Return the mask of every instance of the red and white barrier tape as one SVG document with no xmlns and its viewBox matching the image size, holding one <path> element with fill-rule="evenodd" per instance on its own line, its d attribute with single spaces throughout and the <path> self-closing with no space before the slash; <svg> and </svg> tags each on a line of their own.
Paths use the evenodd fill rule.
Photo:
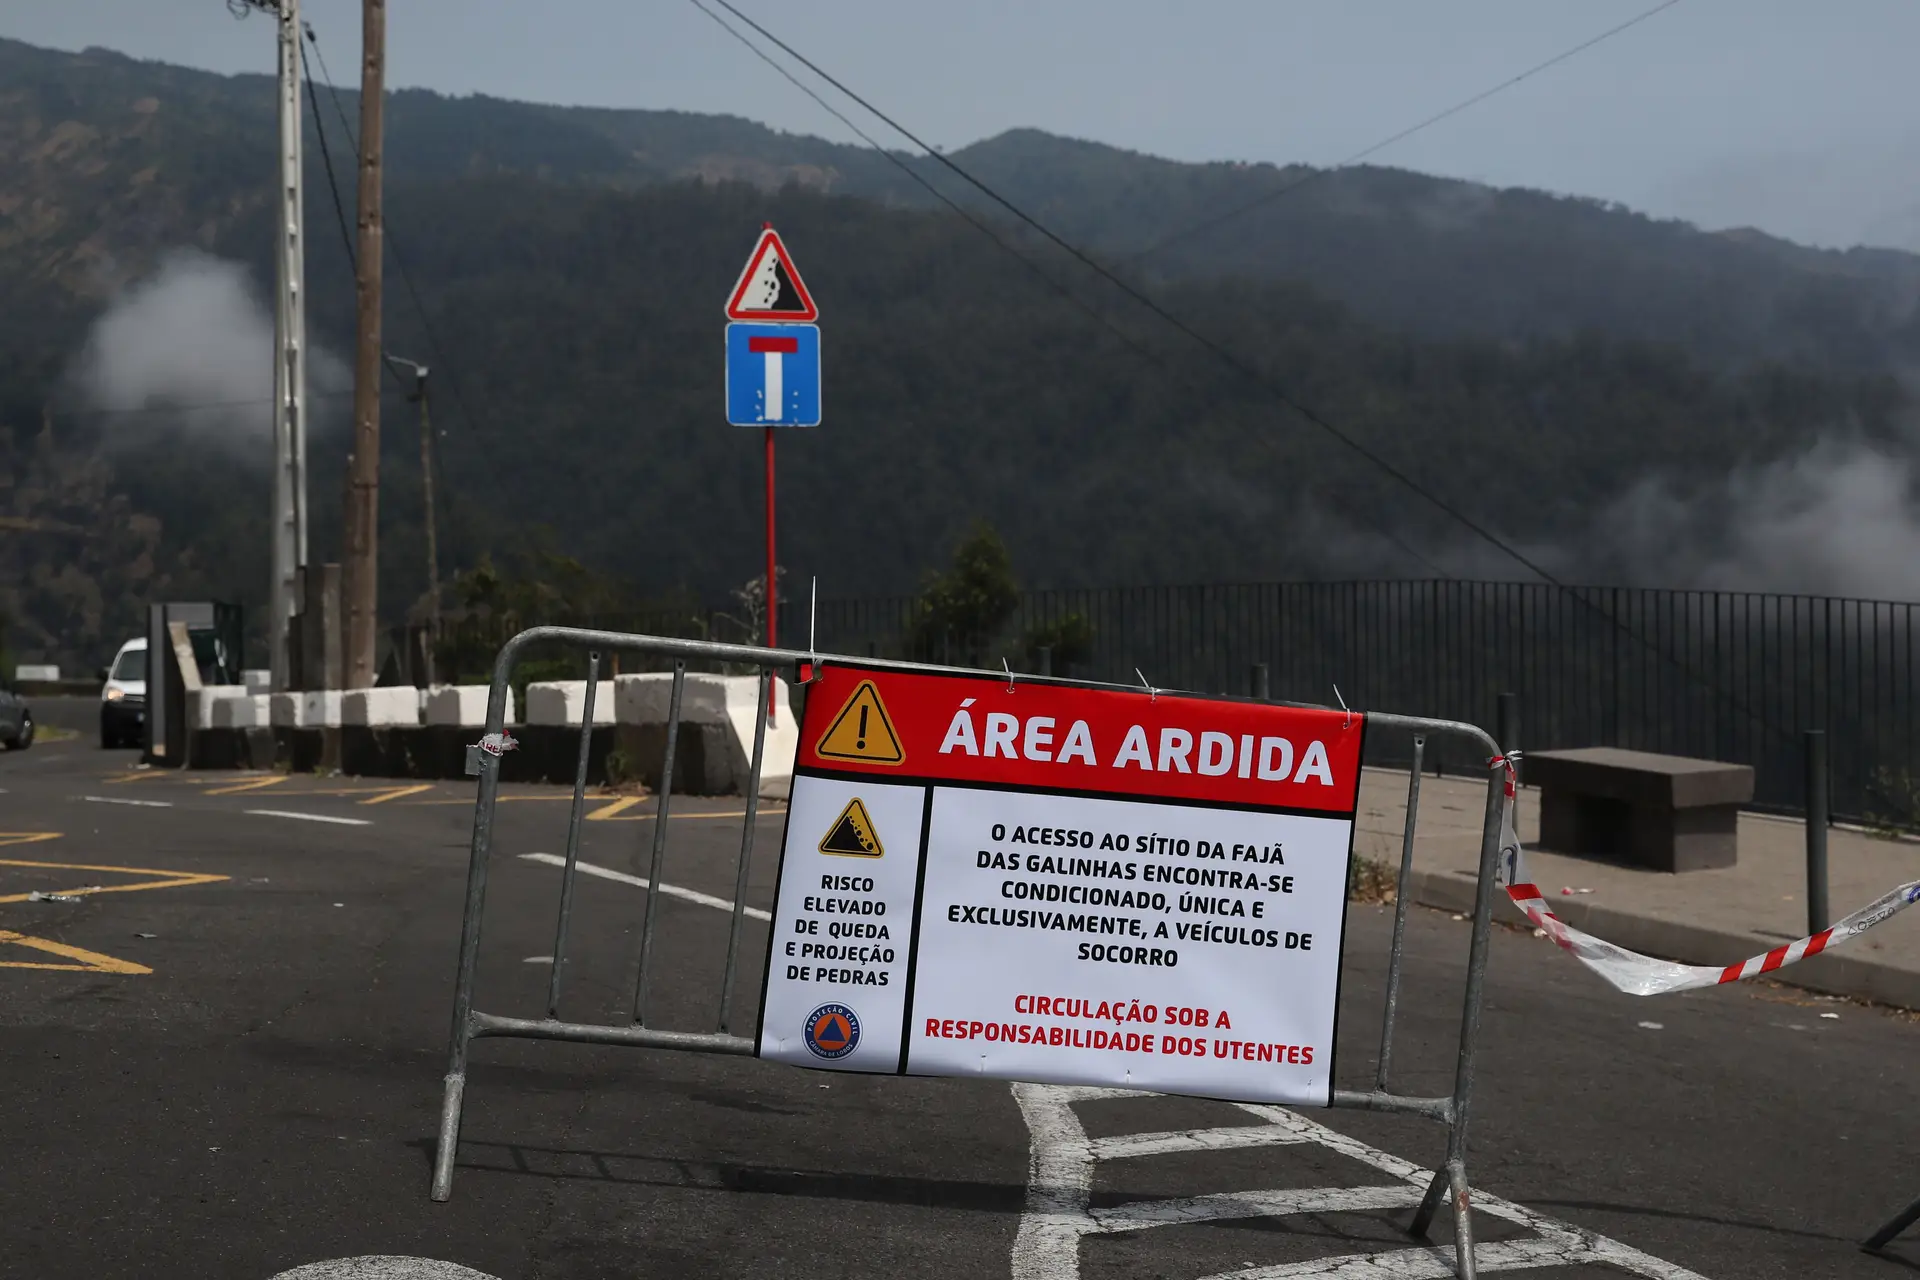
<svg viewBox="0 0 1920 1280">
<path fill-rule="evenodd" d="M 1645 956 L 1595 937 L 1565 923 L 1549 909 L 1537 886 L 1529 878 L 1514 821 L 1515 775 L 1511 761 L 1497 756 L 1491 763 L 1505 766 L 1506 803 L 1503 809 L 1498 884 L 1505 888 L 1511 900 L 1541 932 L 1621 991 L 1632 995 L 1652 995 L 1742 980 L 1773 971 L 1857 937 L 1920 899 L 1920 880 L 1904 884 L 1820 932 L 1724 968 L 1686 965 Z"/>
</svg>

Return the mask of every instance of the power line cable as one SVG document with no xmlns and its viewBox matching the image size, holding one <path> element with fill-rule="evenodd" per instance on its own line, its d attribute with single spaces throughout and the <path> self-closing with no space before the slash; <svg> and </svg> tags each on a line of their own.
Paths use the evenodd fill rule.
<svg viewBox="0 0 1920 1280">
<path fill-rule="evenodd" d="M 301 19 L 307 43 L 312 45 L 314 55 L 320 66 L 323 79 L 328 87 L 330 98 L 341 120 L 348 144 L 357 159 L 359 147 L 357 134 L 341 103 L 322 49 L 317 40 L 317 33 L 310 21 Z"/>
<path fill-rule="evenodd" d="M 1083 251 L 1079 249 L 927 143 L 740 10 L 729 0 L 715 0 L 721 7 L 919 148 L 926 154 L 1154 314 L 1263 387 L 1307 420 L 1373 463 L 1390 476 L 1552 586 L 1559 588 L 1625 635 L 1655 653 L 1699 685 L 1764 727 L 1791 738 L 1794 733 L 1747 705 L 1745 701 L 1626 624 L 1607 609 L 1589 600 L 1535 561 L 1420 484 L 1397 467 L 1294 398 L 1285 388 L 1243 359 L 1197 330 Z M 1679 1 L 1668 0 L 1661 9 Z"/>
<path fill-rule="evenodd" d="M 471 432 L 480 421 L 469 407 L 453 365 L 447 359 L 430 315 L 422 300 L 409 270 L 390 219 L 383 221 L 384 239 L 419 320 L 435 368 L 441 370 L 459 413 Z M 307 44 L 311 44 L 334 108 L 339 115 L 357 165 L 359 154 L 359 142 L 348 120 L 313 27 L 303 20 Z M 382 361 L 396 379 L 404 381 L 382 351 Z M 331 165 L 329 161 L 329 179 L 331 184 Z"/>
<path fill-rule="evenodd" d="M 1463 112 L 1650 19 L 1679 4 L 1682 0 L 1664 0 L 1656 5 L 1489 88 L 1460 101 L 1382 139 L 1325 168 L 1314 169 L 1300 179 L 1263 194 L 1240 205 L 1165 236 L 1125 256 L 1132 261 L 1144 259 L 1174 244 L 1201 234 L 1283 198 L 1328 175 L 1350 167 L 1395 144 Z"/>
<path fill-rule="evenodd" d="M 690 0 L 693 6 L 907 176 L 1005 252 L 1016 259 L 1053 292 L 1113 333 L 1129 348 L 1172 376 L 1185 380 L 1162 355 L 1128 333 L 1113 318 L 1079 296 L 991 228 L 989 224 L 942 191 L 897 153 L 890 151 L 815 91 L 700 0 Z M 1442 578 L 1452 579 L 1449 573 L 1384 526 L 1358 518 L 1411 559 Z"/>
<path fill-rule="evenodd" d="M 1300 401 L 1263 370 L 1201 332 L 1154 299 L 1042 223 L 923 140 L 744 13 L 728 0 L 713 1 L 912 143 L 930 157 L 1179 332 L 1206 349 L 1243 376 L 1261 386 L 1296 413 L 1544 581 L 1557 581 L 1544 567 L 1447 500 L 1434 493 L 1392 462 Z"/>
<path fill-rule="evenodd" d="M 1000 248 L 1015 258 L 1051 290 L 1110 330 L 1137 353 L 1163 368 L 1169 367 L 1161 354 L 1142 344 L 1105 314 L 1082 299 L 998 234 L 984 221 L 940 190 L 899 155 L 887 149 L 814 90 L 699 0 L 689 0 L 693 5 L 754 55 L 804 94 L 912 180 Z"/>
<path fill-rule="evenodd" d="M 350 271 L 357 273 L 357 261 L 355 247 L 347 223 L 320 108 L 307 56 L 307 42 L 299 44 L 308 99 L 314 119 L 314 125 L 337 224 Z"/>
<path fill-rule="evenodd" d="M 347 226 L 322 116 L 314 91 L 313 82 L 307 60 L 307 50 L 304 42 L 301 47 L 302 66 L 310 72 L 306 77 L 307 94 L 314 116 L 314 126 L 322 154 L 329 190 L 350 273 L 357 277 L 358 263 L 353 237 Z M 385 352 L 380 353 L 383 368 L 398 386 L 405 387 L 405 379 Z M 311 28 L 305 23 L 308 42 L 313 39 Z M 357 147 L 355 153 L 357 164 Z"/>
</svg>

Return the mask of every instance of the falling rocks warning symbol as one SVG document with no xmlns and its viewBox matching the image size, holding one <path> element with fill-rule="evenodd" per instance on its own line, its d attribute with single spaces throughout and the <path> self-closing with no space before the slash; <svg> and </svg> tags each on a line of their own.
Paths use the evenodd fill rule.
<svg viewBox="0 0 1920 1280">
<path fill-rule="evenodd" d="M 774 313 L 799 313 L 805 310 L 784 267 L 776 256 L 770 254 L 763 257 L 742 301 L 743 309 Z"/>
<path fill-rule="evenodd" d="M 818 319 L 818 309 L 777 233 L 769 228 L 762 233 L 729 299 L 726 312 L 730 319 L 740 321 L 810 323 Z"/>
<path fill-rule="evenodd" d="M 818 755 L 825 758 L 891 766 L 901 764 L 905 754 L 873 680 L 864 680 L 856 688 L 814 748 Z"/>
<path fill-rule="evenodd" d="M 871 818 L 860 799 L 854 798 L 842 812 L 819 845 L 819 851 L 824 854 L 843 856 L 882 857 L 884 852 Z"/>
</svg>

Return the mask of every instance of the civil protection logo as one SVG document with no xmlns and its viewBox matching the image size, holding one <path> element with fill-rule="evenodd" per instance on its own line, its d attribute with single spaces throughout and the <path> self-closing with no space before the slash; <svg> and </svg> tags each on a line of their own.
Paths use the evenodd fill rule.
<svg viewBox="0 0 1920 1280">
<path fill-rule="evenodd" d="M 820 1006 L 807 1016 L 804 1026 L 804 1037 L 807 1048 L 818 1058 L 833 1060 L 845 1057 L 857 1047 L 860 1035 L 860 1022 L 854 1011 L 842 1004 L 828 1003 Z"/>
</svg>

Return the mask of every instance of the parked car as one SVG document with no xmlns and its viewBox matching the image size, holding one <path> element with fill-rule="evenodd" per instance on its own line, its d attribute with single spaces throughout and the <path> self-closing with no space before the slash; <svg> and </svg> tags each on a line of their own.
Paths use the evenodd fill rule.
<svg viewBox="0 0 1920 1280">
<path fill-rule="evenodd" d="M 101 745 L 103 749 L 143 745 L 145 731 L 146 689 L 148 663 L 147 640 L 143 637 L 129 640 L 121 646 L 110 666 L 102 672 L 101 713 Z"/>
<path fill-rule="evenodd" d="M 20 750 L 30 746 L 34 738 L 35 726 L 29 705 L 12 681 L 0 674 L 0 741 L 8 750 Z"/>
</svg>

